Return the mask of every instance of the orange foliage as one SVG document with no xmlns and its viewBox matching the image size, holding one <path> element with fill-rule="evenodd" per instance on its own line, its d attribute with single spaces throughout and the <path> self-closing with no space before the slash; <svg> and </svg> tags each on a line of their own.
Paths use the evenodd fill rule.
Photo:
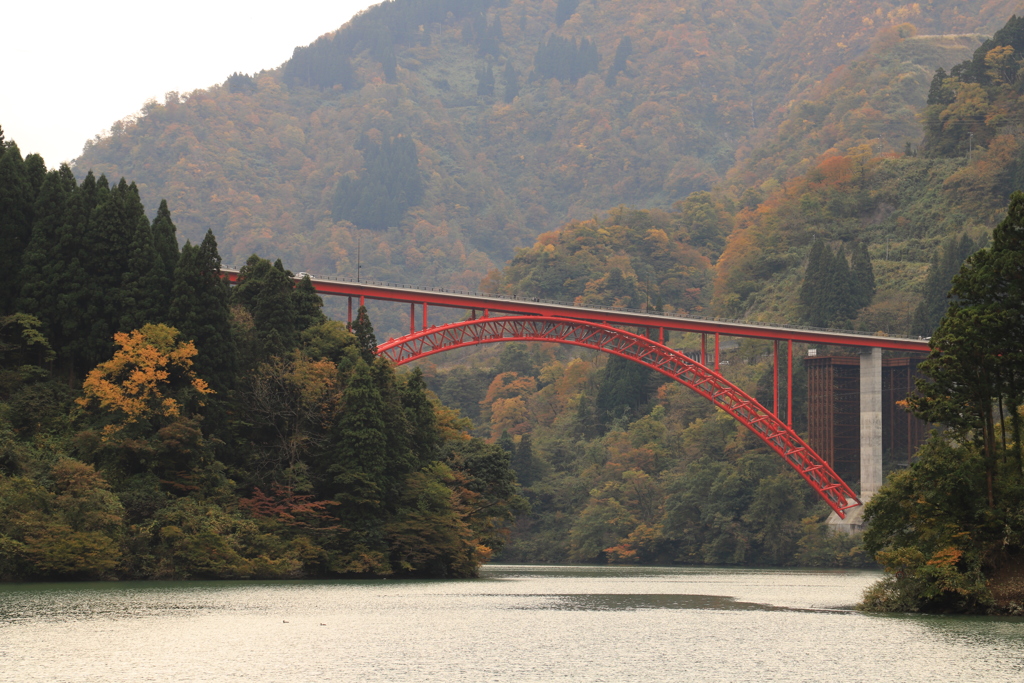
<svg viewBox="0 0 1024 683">
<path fill-rule="evenodd" d="M 83 396 L 76 400 L 83 408 L 96 404 L 101 410 L 121 416 L 122 424 L 108 425 L 104 431 L 107 438 L 126 426 L 152 416 L 178 418 L 181 412 L 181 400 L 167 393 L 175 389 L 187 389 L 200 397 L 214 393 L 203 379 L 197 377 L 192 370 L 192 359 L 197 353 L 194 343 L 177 341 L 178 332 L 175 328 L 164 325 L 147 324 L 141 329 L 126 333 L 115 333 L 114 340 L 118 348 L 111 360 L 102 363 L 89 373 L 83 385 Z"/>
</svg>

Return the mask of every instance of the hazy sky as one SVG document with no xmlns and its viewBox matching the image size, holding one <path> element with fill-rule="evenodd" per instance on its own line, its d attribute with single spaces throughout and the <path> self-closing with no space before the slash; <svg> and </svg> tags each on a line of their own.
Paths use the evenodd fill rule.
<svg viewBox="0 0 1024 683">
<path fill-rule="evenodd" d="M 0 124 L 7 139 L 17 141 L 22 154 L 41 153 L 49 168 L 78 157 L 86 141 L 108 129 L 112 123 L 138 111 L 149 98 L 162 102 L 165 92 L 176 91 L 183 93 L 221 83 L 234 71 L 249 73 L 277 67 L 291 56 L 293 49 L 341 26 L 354 14 L 379 0 L 290 0 L 274 3 L 237 2 L 221 0 L 180 0 L 172 2 L 89 3 L 65 0 L 34 2 L 23 0 L 6 3 L 0 15 L 4 35 L 0 42 L 0 62 L 4 71 L 0 84 Z"/>
</svg>

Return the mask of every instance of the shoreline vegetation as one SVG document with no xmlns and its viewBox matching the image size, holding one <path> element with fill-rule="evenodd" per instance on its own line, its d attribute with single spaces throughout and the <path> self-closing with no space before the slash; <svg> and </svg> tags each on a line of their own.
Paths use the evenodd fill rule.
<svg viewBox="0 0 1024 683">
<path fill-rule="evenodd" d="M 540 234 L 500 269 L 453 237 L 458 230 L 504 259 L 529 229 L 548 227 L 578 190 L 543 181 L 521 194 L 533 219 L 505 221 L 488 185 L 449 183 L 437 172 L 449 163 L 426 141 L 359 123 L 334 193 L 299 152 L 306 135 L 318 145 L 331 136 L 297 117 L 251 153 L 265 170 L 264 146 L 288 169 L 306 174 L 324 200 L 311 233 L 295 239 L 257 210 L 298 225 L 291 210 L 268 195 L 238 193 L 223 246 L 240 260 L 275 231 L 298 251 L 278 250 L 315 272 L 344 272 L 357 253 L 378 272 L 456 280 L 484 291 L 598 304 L 931 336 L 932 352 L 906 409 L 941 428 L 912 460 L 887 455 L 887 483 L 868 506 L 864 535 L 839 535 L 824 523 L 828 511 L 799 478 L 730 419 L 681 387 L 623 359 L 535 344 L 505 344 L 398 372 L 374 355 L 376 339 L 365 309 L 350 326 L 329 320 L 308 279 L 296 282 L 282 263 L 251 256 L 232 291 L 220 280 L 220 246 L 207 226 L 206 192 L 190 192 L 192 178 L 219 183 L 195 159 L 237 158 L 232 151 L 175 144 L 166 159 L 131 136 L 168 144 L 179 134 L 208 142 L 242 144 L 237 136 L 194 133 L 225 119 L 207 104 L 217 98 L 244 108 L 263 101 L 248 126 L 296 94 L 318 102 L 405 87 L 414 71 L 402 66 L 383 82 L 322 89 L 235 74 L 224 88 L 156 105 L 89 149 L 110 157 L 104 169 L 137 168 L 143 176 L 172 158 L 181 162 L 171 196 L 192 240 L 180 246 L 167 201 L 148 219 L 141 200 L 162 185 L 53 169 L 0 136 L 0 580 L 77 580 L 115 578 L 275 578 L 361 576 L 472 577 L 486 560 L 603 564 L 856 567 L 880 564 L 886 574 L 859 606 L 868 612 L 1024 613 L 1024 464 L 1021 453 L 1024 383 L 1024 193 L 1024 149 L 1015 123 L 1024 81 L 1024 20 L 1014 17 L 966 61 L 926 79 L 939 55 L 910 59 L 929 44 L 910 23 L 881 29 L 874 47 L 802 97 L 763 140 L 725 156 L 737 165 L 695 185 L 680 180 L 642 209 L 622 205 Z M 596 75 L 525 78 L 510 69 L 506 82 L 566 105 L 638 79 L 628 61 L 659 53 L 643 41 L 623 42 L 603 91 Z M 722 351 L 723 373 L 766 405 L 773 401 L 769 343 L 743 339 Z M 684 140 L 657 127 L 636 138 L 649 161 L 656 135 L 673 164 Z M 806 372 L 795 364 L 793 424 L 806 430 Z M 578 149 L 565 130 L 537 131 L 535 143 L 550 151 Z M 496 110 L 483 99 L 458 111 L 514 114 L 527 99 L 518 94 Z M 594 124 L 604 137 L 589 149 L 610 151 L 626 129 Z M 542 48 L 569 47 L 592 64 L 592 42 L 549 40 Z M 598 164 L 618 182 L 626 168 L 588 151 L 585 164 Z M 374 309 L 374 321 L 383 330 L 404 329 L 404 318 Z M 393 217 L 374 212 L 399 185 L 404 199 Z M 629 117 L 644 131 L 660 109 L 641 105 Z M 651 163 L 628 163 L 646 185 L 660 185 Z M 665 341 L 690 352 L 700 347 L 697 335 L 676 335 Z M 416 128 L 405 98 L 386 112 Z M 486 140 L 515 147 L 514 138 L 490 126 Z M 143 156 L 126 166 L 109 161 L 128 149 Z M 457 192 L 458 201 L 441 202 L 437 182 Z M 462 216 L 426 211 L 427 198 Z M 497 33 L 488 45 L 509 58 Z M 322 40 L 304 55 L 327 55 Z"/>
<path fill-rule="evenodd" d="M 866 508 L 864 546 L 879 562 L 887 575 L 866 593 L 860 609 L 881 612 L 926 611 L 930 612 L 997 613 L 1024 616 L 1024 458 L 1021 441 L 1024 416 L 1024 220 L 1024 192 L 1013 193 L 1006 218 L 993 231 L 992 245 L 969 257 L 953 280 L 949 307 L 930 342 L 932 351 L 920 369 L 926 377 L 908 398 L 908 408 L 922 418 L 942 426 L 919 451 L 911 468 L 892 474 Z"/>
<path fill-rule="evenodd" d="M 0 580 L 48 580 L 331 577 L 342 576 L 471 576 L 504 542 L 508 525 L 523 506 L 506 451 L 468 434 L 469 423 L 429 395 L 420 370 L 398 373 L 376 353 L 376 338 L 364 307 L 351 325 L 328 320 L 307 276 L 297 283 L 284 266 L 252 255 L 231 291 L 220 275 L 221 261 L 212 231 L 197 246 L 188 241 L 179 249 L 166 201 L 149 221 L 134 184 L 89 175 L 78 184 L 67 165 L 48 171 L 37 154 L 23 159 L 15 143 L 4 143 L 0 160 L 4 267 L 0 271 Z"/>
</svg>

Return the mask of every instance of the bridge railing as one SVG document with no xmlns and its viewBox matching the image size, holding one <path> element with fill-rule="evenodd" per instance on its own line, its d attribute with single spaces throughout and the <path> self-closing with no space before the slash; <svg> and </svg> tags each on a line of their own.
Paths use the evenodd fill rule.
<svg viewBox="0 0 1024 683">
<path fill-rule="evenodd" d="M 682 320 L 691 320 L 762 327 L 767 328 L 830 333 L 896 339 L 915 339 L 893 336 L 880 332 L 870 333 L 862 331 L 780 323 L 767 323 L 762 321 L 705 316 L 688 313 L 684 314 L 627 307 L 620 307 L 595 304 L 582 305 L 567 301 L 511 295 L 484 293 L 475 291 L 406 284 L 362 279 L 358 281 L 330 276 L 310 276 L 311 280 L 332 281 L 347 284 L 376 286 L 427 292 L 453 294 L 500 301 L 509 301 L 547 304 L 587 310 L 603 310 L 664 317 Z M 930 338 L 918 336 L 915 340 L 926 341 Z M 224 268 L 224 270 L 239 270 L 236 268 Z"/>
</svg>

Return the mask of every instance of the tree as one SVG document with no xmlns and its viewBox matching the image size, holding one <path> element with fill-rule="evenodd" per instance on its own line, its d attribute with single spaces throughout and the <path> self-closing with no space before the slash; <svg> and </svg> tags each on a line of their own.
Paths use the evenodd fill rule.
<svg viewBox="0 0 1024 683">
<path fill-rule="evenodd" d="M 365 306 L 360 306 L 358 310 L 356 318 L 348 327 L 356 339 L 356 343 L 362 358 L 369 365 L 373 363 L 377 353 L 377 342 L 373 330 L 372 324 L 367 313 Z"/>
<path fill-rule="evenodd" d="M 296 302 L 293 292 L 295 285 L 290 275 L 279 262 L 273 264 L 253 254 L 239 272 L 237 285 L 232 292 L 231 301 L 246 308 L 253 318 L 256 328 L 256 334 L 265 355 L 279 355 L 295 347 L 298 342 L 297 317 L 295 307 Z"/>
<path fill-rule="evenodd" d="M 477 96 L 493 96 L 495 88 L 495 80 L 493 72 L 493 67 L 489 62 L 486 66 L 477 70 L 477 78 L 478 82 L 477 91 Z"/>
<path fill-rule="evenodd" d="M 915 310 L 911 329 L 912 333 L 923 336 L 930 336 L 938 326 L 948 307 L 948 294 L 954 277 L 965 260 L 976 251 L 978 245 L 968 236 L 964 234 L 958 238 L 952 236 L 943 242 L 941 250 L 933 255 L 923 289 L 921 302 Z"/>
<path fill-rule="evenodd" d="M 59 168 L 48 173 L 36 199 L 35 218 L 29 243 L 23 255 L 23 264 L 19 276 L 21 291 L 17 306 L 19 310 L 32 314 L 42 321 L 47 332 L 52 340 L 61 323 L 57 315 L 58 281 L 63 274 L 68 247 L 59 243 L 59 234 L 66 216 L 69 199 L 75 193 L 77 185 L 72 172 L 65 163 Z"/>
<path fill-rule="evenodd" d="M 1019 470 L 1024 470 L 1021 443 L 1021 418 L 1018 406 L 1024 404 L 1024 355 L 1019 342 L 1024 336 L 1024 193 L 1017 192 L 1012 195 L 1006 218 L 993 230 L 993 245 L 969 257 L 953 280 L 950 305 L 930 343 L 932 352 L 919 368 L 929 381 L 919 381 L 916 393 L 908 397 L 908 403 L 915 414 L 924 419 L 946 425 L 962 439 L 978 446 L 984 456 L 989 508 L 996 504 L 997 444 L 994 414 L 996 408 L 1002 415 L 1006 404 L 1010 409 L 1014 448 Z"/>
<path fill-rule="evenodd" d="M 14 312 L 14 305 L 18 292 L 18 279 L 7 274 L 17 274 L 21 269 L 22 255 L 30 240 L 33 223 L 33 206 L 35 198 L 18 146 L 12 143 L 6 146 L 0 160 L 0 273 L 5 274 L 0 280 L 0 315 Z"/>
<path fill-rule="evenodd" d="M 507 104 L 511 104 L 520 93 L 519 74 L 512 63 L 511 59 L 506 60 L 502 78 L 504 85 L 503 101 Z"/>
<path fill-rule="evenodd" d="M 296 313 L 296 328 L 299 333 L 324 323 L 327 319 L 322 311 L 323 305 L 323 300 L 312 285 L 310 277 L 306 275 L 298 282 L 293 291 L 294 306 Z"/>
<path fill-rule="evenodd" d="M 167 306 L 169 306 L 169 300 L 174 280 L 174 274 L 180 251 L 176 235 L 176 228 L 171 218 L 170 212 L 166 199 L 161 202 L 151 227 L 153 244 L 159 263 L 161 288 L 167 298 Z"/>
<path fill-rule="evenodd" d="M 176 263 L 168 317 L 185 338 L 194 341 L 199 354 L 196 360 L 196 369 L 200 376 L 208 379 L 215 390 L 223 393 L 232 386 L 237 365 L 237 350 L 231 334 L 229 302 L 231 294 L 221 272 L 221 261 L 213 231 L 209 231 L 198 248 L 187 241 Z"/>
<path fill-rule="evenodd" d="M 167 319 L 168 289 L 162 262 L 159 258 L 153 242 L 153 237 L 148 219 L 142 215 L 131 243 L 126 269 L 123 274 L 121 287 L 124 297 L 123 310 L 118 329 L 123 331 L 141 328 L 144 324 L 161 322 Z"/>
<path fill-rule="evenodd" d="M 852 306 L 856 309 L 864 308 L 870 304 L 875 294 L 875 279 L 870 256 L 867 249 L 867 245 L 863 242 L 858 242 L 854 247 L 850 266 L 852 282 Z"/>
<path fill-rule="evenodd" d="M 336 442 L 326 467 L 323 497 L 331 496 L 340 503 L 344 524 L 364 534 L 372 534 L 384 516 L 384 501 L 387 494 L 386 477 L 389 462 L 387 448 L 387 420 L 384 401 L 378 390 L 369 365 L 360 361 L 356 365 L 345 389 L 342 408 L 335 427 Z"/>
<path fill-rule="evenodd" d="M 609 87 L 614 87 L 617 74 L 626 71 L 628 58 L 632 53 L 632 45 L 630 36 L 623 36 L 620 40 L 615 53 L 612 64 L 609 68 L 605 83 Z"/>
<path fill-rule="evenodd" d="M 139 330 L 114 334 L 114 343 L 118 348 L 112 359 L 99 365 L 88 374 L 83 385 L 83 396 L 76 401 L 84 408 L 95 408 L 110 417 L 102 432 L 109 439 L 123 430 L 144 423 L 177 419 L 197 410 L 204 402 L 204 397 L 213 392 L 204 380 L 196 376 L 192 366 L 197 352 L 193 342 L 180 342 L 178 330 L 165 325 L 148 324 Z"/>
<path fill-rule="evenodd" d="M 364 134 L 355 147 L 363 154 L 364 170 L 358 177 L 346 176 L 339 181 L 334 196 L 332 215 L 335 221 L 346 220 L 360 228 L 381 231 L 398 225 L 408 209 L 417 205 L 423 200 L 425 187 L 418 168 L 418 159 L 415 142 L 406 135 L 388 136 L 377 142 Z M 490 81 L 493 87 L 493 73 Z"/>
</svg>

